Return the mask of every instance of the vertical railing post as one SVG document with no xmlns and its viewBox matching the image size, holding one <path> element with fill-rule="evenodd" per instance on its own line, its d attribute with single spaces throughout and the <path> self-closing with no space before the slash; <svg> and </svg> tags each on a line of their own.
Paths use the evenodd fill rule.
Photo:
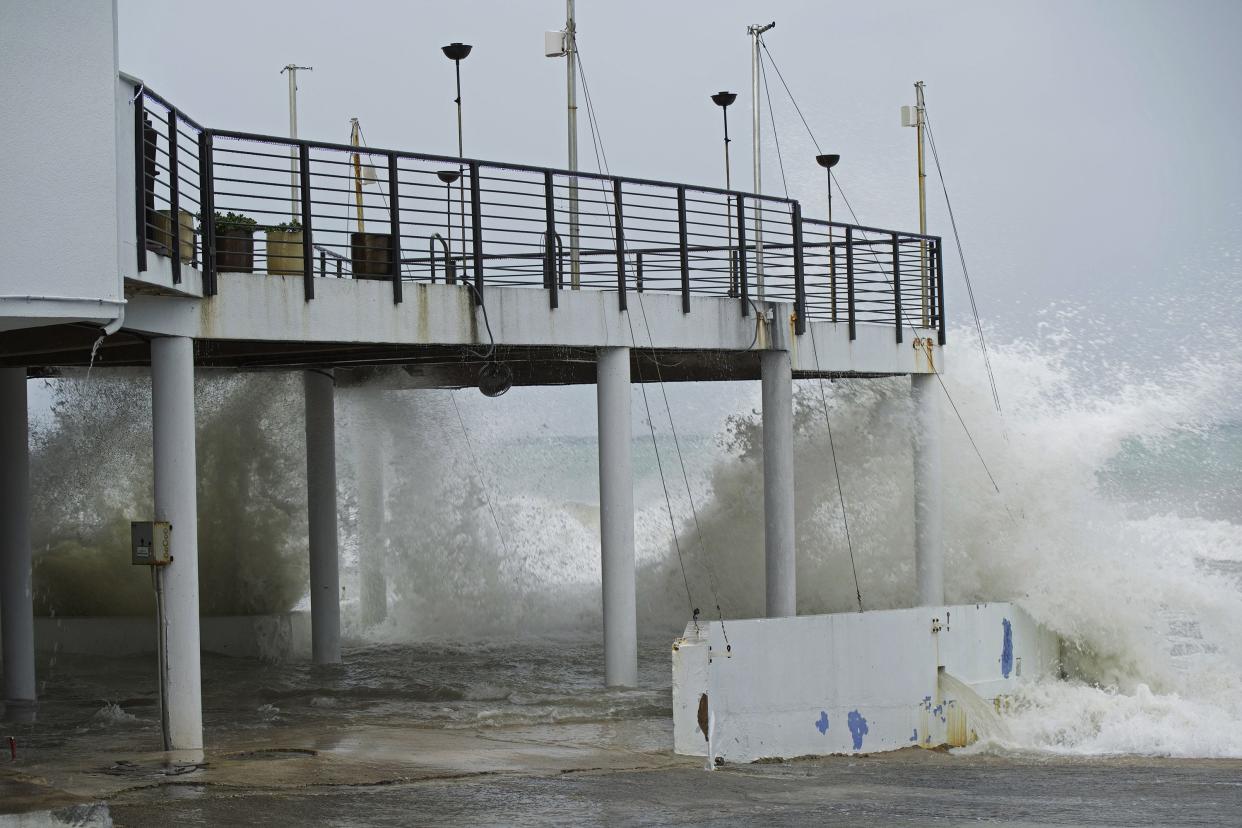
<svg viewBox="0 0 1242 828">
<path fill-rule="evenodd" d="M 799 202 L 793 201 L 791 213 L 792 225 L 792 237 L 794 257 L 795 301 L 795 335 L 804 335 L 807 326 L 803 239 L 801 206 Z"/>
<path fill-rule="evenodd" d="M 677 186 L 678 227 L 679 249 L 681 275 L 682 313 L 690 313 L 690 275 L 688 253 L 688 236 L 686 198 L 685 186 Z"/>
<path fill-rule="evenodd" d="M 177 109 L 169 107 L 167 115 L 167 135 L 169 175 L 170 209 L 171 272 L 173 284 L 181 284 L 181 267 L 180 244 L 181 228 L 179 202 L 179 169 L 178 152 Z"/>
<path fill-rule="evenodd" d="M 936 276 L 936 293 L 938 324 L 938 341 L 941 346 L 946 344 L 946 333 L 945 302 L 942 249 L 942 240 L 937 238 L 934 243 L 934 257 Z"/>
<path fill-rule="evenodd" d="M 829 264 L 830 290 L 831 320 L 835 324 L 838 320 L 838 286 L 836 266 L 835 245 L 834 228 L 831 222 L 827 226 Z"/>
<path fill-rule="evenodd" d="M 892 233 L 892 259 L 895 331 L 896 343 L 901 344 L 903 340 L 903 322 L 901 288 L 900 246 L 897 233 Z"/>
<path fill-rule="evenodd" d="M 310 184 L 309 146 L 305 143 L 298 143 L 302 234 L 302 250 L 304 285 L 304 297 L 307 302 L 314 298 L 312 215 L 312 202 Z"/>
<path fill-rule="evenodd" d="M 852 341 L 856 339 L 855 277 L 854 268 L 853 226 L 847 226 L 845 233 L 846 255 L 847 301 L 847 312 L 849 339 Z"/>
<path fill-rule="evenodd" d="M 750 313 L 749 285 L 748 280 L 748 266 L 746 254 L 746 238 L 744 197 L 741 193 L 736 198 L 738 237 L 737 257 L 739 265 L 739 290 L 741 301 L 741 315 L 746 318 Z"/>
<path fill-rule="evenodd" d="M 636 254 L 636 291 L 640 293 L 644 292 L 644 269 L 643 254 L 641 251 Z"/>
<path fill-rule="evenodd" d="M 217 291 L 217 277 L 216 272 L 214 210 L 214 177 L 212 133 L 205 129 L 200 132 L 199 140 L 200 194 L 200 229 L 202 249 L 203 287 L 204 295 L 215 295 Z"/>
<path fill-rule="evenodd" d="M 401 249 L 401 235 L 399 205 L 399 185 L 398 178 L 397 157 L 395 153 L 390 152 L 387 159 L 388 165 L 389 208 L 390 216 L 390 251 L 391 273 L 393 281 L 393 303 L 400 303 L 403 299 L 402 290 L 401 267 L 402 256 Z"/>
<path fill-rule="evenodd" d="M 136 263 L 138 272 L 144 272 L 147 268 L 147 231 L 146 200 L 147 179 L 146 170 L 146 153 L 145 149 L 146 133 L 145 101 L 143 93 L 143 85 L 135 86 L 134 109 L 135 175 L 135 203 Z"/>
<path fill-rule="evenodd" d="M 552 170 L 544 170 L 545 224 L 544 245 L 545 249 L 544 266 L 544 286 L 549 292 L 549 305 L 551 309 L 556 309 L 559 304 L 556 245 L 554 178 Z"/>
<path fill-rule="evenodd" d="M 627 311 L 626 281 L 625 274 L 625 252 L 623 222 L 622 183 L 620 179 L 613 179 L 613 185 L 615 232 L 615 245 L 617 272 L 618 300 L 619 310 Z"/>
<path fill-rule="evenodd" d="M 483 305 L 484 276 L 483 269 L 482 213 L 481 194 L 480 169 L 478 161 L 472 161 L 469 166 L 471 179 L 470 183 L 471 195 L 472 231 L 472 244 L 474 267 L 474 288 L 476 305 Z"/>
</svg>

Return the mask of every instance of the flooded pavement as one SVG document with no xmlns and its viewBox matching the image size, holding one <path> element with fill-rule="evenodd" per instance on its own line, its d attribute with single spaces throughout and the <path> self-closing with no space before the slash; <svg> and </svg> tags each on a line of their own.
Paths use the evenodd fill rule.
<svg viewBox="0 0 1242 828">
<path fill-rule="evenodd" d="M 786 825 L 837 822 L 854 825 L 959 824 L 982 822 L 1013 825 L 1235 824 L 1242 809 L 1242 761 L 968 755 L 921 751 L 703 769 L 702 760 L 673 756 L 666 645 L 649 641 L 643 649 L 643 691 L 600 690 L 598 645 L 547 641 L 508 644 L 396 645 L 353 649 L 338 668 L 204 657 L 204 708 L 208 749 L 201 757 L 160 754 L 154 664 L 148 659 L 60 658 L 45 668 L 44 698 L 34 722 L 3 722 L 4 736 L 14 736 L 17 758 L 0 764 L 0 825 L 236 825 L 253 823 L 338 825 Z"/>
<path fill-rule="evenodd" d="M 867 826 L 992 824 L 1018 826 L 1035 825 L 1235 825 L 1242 806 L 1242 763 L 1230 760 L 1103 760 L 1045 761 L 953 756 L 916 750 L 863 758 L 836 757 L 779 764 L 727 767 L 713 772 L 679 763 L 633 770 L 610 768 L 553 770 L 557 762 L 538 767 L 546 757 L 521 770 L 498 771 L 482 765 L 472 773 L 352 785 L 307 777 L 291 788 L 257 780 L 216 782 L 203 778 L 128 788 L 107 798 L 107 815 L 115 825 L 243 825 L 259 819 L 280 824 L 361 825 L 782 825 L 843 824 Z"/>
</svg>

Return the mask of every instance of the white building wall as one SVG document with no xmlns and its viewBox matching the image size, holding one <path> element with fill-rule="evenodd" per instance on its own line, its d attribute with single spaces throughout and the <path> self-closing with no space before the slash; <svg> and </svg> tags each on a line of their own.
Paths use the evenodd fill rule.
<svg viewBox="0 0 1242 828">
<path fill-rule="evenodd" d="M 0 186 L 0 324 L 0 330 L 79 320 L 108 322 L 116 316 L 123 301 L 122 279 L 118 271 L 117 84 L 116 12 L 114 0 L 6 0 L 0 4 Z"/>
</svg>

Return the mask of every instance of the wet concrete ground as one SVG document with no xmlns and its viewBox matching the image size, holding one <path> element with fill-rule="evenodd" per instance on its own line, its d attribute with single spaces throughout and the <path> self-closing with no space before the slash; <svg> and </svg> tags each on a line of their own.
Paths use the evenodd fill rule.
<svg viewBox="0 0 1242 828">
<path fill-rule="evenodd" d="M 1242 765 L 1235 763 L 1128 761 L 1049 763 L 960 758 L 926 754 L 914 757 L 839 758 L 774 765 L 728 768 L 714 773 L 692 768 L 627 771 L 594 771 L 548 776 L 500 775 L 356 789 L 331 787 L 316 790 L 227 792 L 192 786 L 176 791 L 134 791 L 116 799 L 110 810 L 118 825 L 241 825 L 261 812 L 288 824 L 359 825 L 755 825 L 960 825 L 984 823 L 1010 825 L 1237 825 L 1242 817 Z"/>
<path fill-rule="evenodd" d="M 205 755 L 170 758 L 159 752 L 159 719 L 149 659 L 59 659 L 34 722 L 0 722 L 0 737 L 16 736 L 17 761 L 0 745 L 0 827 L 36 825 L 381 825 L 863 825 L 1242 825 L 1242 760 L 1080 759 L 949 754 L 915 749 L 894 753 L 703 769 L 703 760 L 672 755 L 671 713 L 665 653 L 653 651 L 641 679 L 647 690 L 602 690 L 597 650 L 556 647 L 393 647 L 351 652 L 343 665 L 329 669 L 222 659 L 204 660 Z"/>
<path fill-rule="evenodd" d="M 128 753 L 7 767 L 0 771 L 0 811 L 62 809 L 75 802 L 84 807 L 61 812 L 60 824 L 139 826 L 277 824 L 334 825 L 800 825 L 817 824 L 876 825 L 1235 825 L 1242 823 L 1242 760 L 1049 759 L 955 755 L 914 749 L 897 753 L 703 769 L 700 761 L 674 756 L 653 743 L 666 736 L 663 722 L 652 720 L 619 725 L 554 725 L 481 731 L 391 727 L 367 728 L 331 735 L 288 732 L 274 745 L 269 736 L 205 755 L 203 764 L 167 765 L 162 754 Z"/>
</svg>

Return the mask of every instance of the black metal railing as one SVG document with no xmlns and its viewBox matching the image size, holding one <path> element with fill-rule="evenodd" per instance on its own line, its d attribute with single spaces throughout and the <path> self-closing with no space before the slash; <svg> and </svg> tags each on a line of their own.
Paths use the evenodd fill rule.
<svg viewBox="0 0 1242 828">
<path fill-rule="evenodd" d="M 944 329 L 940 238 L 805 218 L 797 200 L 657 181 L 285 138 L 201 127 L 152 91 L 139 88 L 135 100 L 139 269 L 145 269 L 148 250 L 171 257 L 174 283 L 180 281 L 182 264 L 201 265 L 204 295 L 217 293 L 219 271 L 301 277 L 306 301 L 314 298 L 317 278 L 379 279 L 391 283 L 394 302 L 402 302 L 405 282 L 463 283 L 480 305 L 493 285 L 542 288 L 555 309 L 561 291 L 574 288 L 615 291 L 622 310 L 633 292 L 679 292 L 684 313 L 690 313 L 692 295 L 737 298 L 741 315 L 750 315 L 753 300 L 793 302 L 799 335 L 810 318 L 848 324 L 852 339 L 859 323 L 892 325 L 898 341 L 912 327 Z M 216 220 L 229 212 L 253 219 L 253 227 Z M 570 187 L 577 183 L 577 222 L 571 221 Z"/>
</svg>

